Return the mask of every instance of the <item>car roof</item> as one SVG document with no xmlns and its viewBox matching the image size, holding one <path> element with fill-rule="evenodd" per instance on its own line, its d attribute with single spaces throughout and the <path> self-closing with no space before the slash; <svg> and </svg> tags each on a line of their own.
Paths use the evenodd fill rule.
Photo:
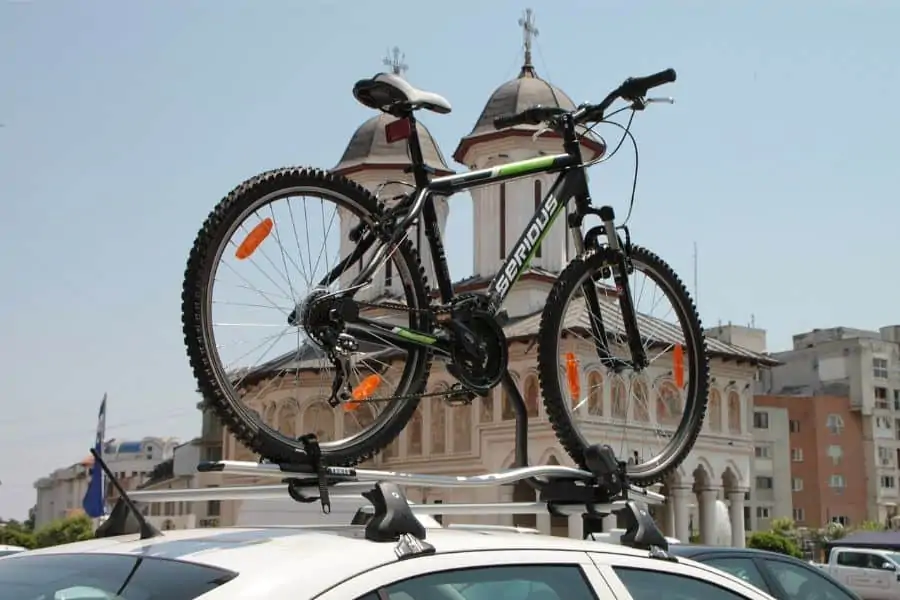
<svg viewBox="0 0 900 600">
<path fill-rule="evenodd" d="M 165 531 L 162 536 L 141 540 L 137 534 L 97 539 L 50 547 L 25 553 L 21 557 L 54 554 L 115 554 L 165 558 L 208 565 L 238 572 L 242 581 L 247 584 L 256 579 L 270 589 L 283 585 L 297 585 L 297 568 L 316 575 L 303 582 L 305 589 L 326 589 L 349 577 L 379 566 L 397 561 L 394 542 L 381 543 L 365 540 L 363 526 L 218 528 Z M 565 550 L 647 557 L 646 551 L 592 541 L 542 535 L 490 530 L 427 529 L 426 541 L 435 547 L 436 553 L 500 550 Z"/>
<path fill-rule="evenodd" d="M 781 557 L 793 560 L 798 560 L 793 557 L 765 550 L 750 548 L 739 548 L 692 544 L 678 544 L 670 546 L 669 551 L 672 554 L 684 557 L 691 557 L 709 554 L 739 554 L 765 556 L 774 556 Z"/>
</svg>

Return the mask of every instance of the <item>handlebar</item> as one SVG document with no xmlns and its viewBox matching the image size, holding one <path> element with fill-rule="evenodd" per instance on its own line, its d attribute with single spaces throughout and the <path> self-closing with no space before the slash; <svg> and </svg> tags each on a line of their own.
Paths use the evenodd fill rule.
<svg viewBox="0 0 900 600">
<path fill-rule="evenodd" d="M 571 112 L 575 125 L 587 122 L 594 122 L 602 120 L 605 112 L 617 99 L 621 99 L 638 102 L 652 89 L 676 81 L 677 75 L 674 69 L 670 68 L 645 77 L 632 77 L 627 79 L 598 104 L 590 104 L 584 105 Z M 522 125 L 540 125 L 569 112 L 559 107 L 550 107 L 536 106 L 524 110 L 516 114 L 497 117 L 493 121 L 495 129 L 500 129 Z"/>
</svg>

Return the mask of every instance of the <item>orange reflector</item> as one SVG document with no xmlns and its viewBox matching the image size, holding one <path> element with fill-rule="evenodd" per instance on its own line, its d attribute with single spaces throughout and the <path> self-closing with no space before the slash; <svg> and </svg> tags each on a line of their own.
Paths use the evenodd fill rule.
<svg viewBox="0 0 900 600">
<path fill-rule="evenodd" d="M 570 352 L 566 354 L 566 371 L 567 379 L 570 395 L 573 399 L 580 399 L 580 386 L 578 370 L 578 361 L 574 353 Z"/>
<path fill-rule="evenodd" d="M 344 411 L 354 411 L 359 408 L 359 404 L 363 401 L 369 399 L 381 383 L 381 377 L 377 374 L 373 374 L 362 380 L 359 385 L 354 388 L 352 392 L 352 400 L 343 404 Z"/>
<path fill-rule="evenodd" d="M 673 354 L 673 374 L 676 387 L 683 388 L 684 384 L 684 350 L 682 345 L 679 344 L 674 347 Z"/>
<path fill-rule="evenodd" d="M 236 250 L 235 255 L 239 260 L 243 260 L 251 256 L 259 247 L 262 243 L 270 234 L 274 225 L 273 219 L 267 218 L 254 227 Z"/>
</svg>

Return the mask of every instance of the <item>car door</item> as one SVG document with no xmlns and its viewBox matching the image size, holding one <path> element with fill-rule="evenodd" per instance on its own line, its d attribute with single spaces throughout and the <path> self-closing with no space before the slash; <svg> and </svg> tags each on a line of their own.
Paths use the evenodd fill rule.
<svg viewBox="0 0 900 600">
<path fill-rule="evenodd" d="M 786 600 L 859 600 L 838 585 L 831 578 L 820 572 L 817 568 L 786 560 L 782 560 L 776 557 L 764 556 L 756 560 L 765 571 L 776 592 L 771 595 Z"/>
<path fill-rule="evenodd" d="M 501 550 L 497 551 L 477 551 L 439 554 L 402 560 L 359 574 L 318 596 L 317 600 L 592 600 L 614 598 L 608 586 L 587 555 L 583 552 L 556 550 Z"/>
<path fill-rule="evenodd" d="M 754 586 L 732 577 L 713 567 L 688 563 L 622 555 L 592 553 L 591 557 L 617 599 L 634 600 L 771 600 L 771 596 Z"/>
<path fill-rule="evenodd" d="M 839 550 L 835 559 L 836 565 L 835 569 L 841 581 L 867 599 L 876 600 L 893 600 L 897 591 L 891 589 L 896 579 L 896 573 L 881 568 L 886 561 L 880 554 L 858 550 Z"/>
</svg>

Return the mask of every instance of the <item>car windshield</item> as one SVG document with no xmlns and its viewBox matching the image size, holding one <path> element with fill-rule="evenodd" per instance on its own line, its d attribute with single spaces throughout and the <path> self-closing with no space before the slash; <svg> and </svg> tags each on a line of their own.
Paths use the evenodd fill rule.
<svg viewBox="0 0 900 600">
<path fill-rule="evenodd" d="M 894 552 L 888 552 L 884 555 L 897 565 L 900 566 L 900 553 Z"/>
<path fill-rule="evenodd" d="M 89 554 L 45 554 L 31 555 L 27 553 L 18 556 L 12 556 L 0 561 L 0 600 L 191 600 L 230 581 L 238 575 L 234 572 L 204 565 L 175 560 L 131 555 Z"/>
</svg>

